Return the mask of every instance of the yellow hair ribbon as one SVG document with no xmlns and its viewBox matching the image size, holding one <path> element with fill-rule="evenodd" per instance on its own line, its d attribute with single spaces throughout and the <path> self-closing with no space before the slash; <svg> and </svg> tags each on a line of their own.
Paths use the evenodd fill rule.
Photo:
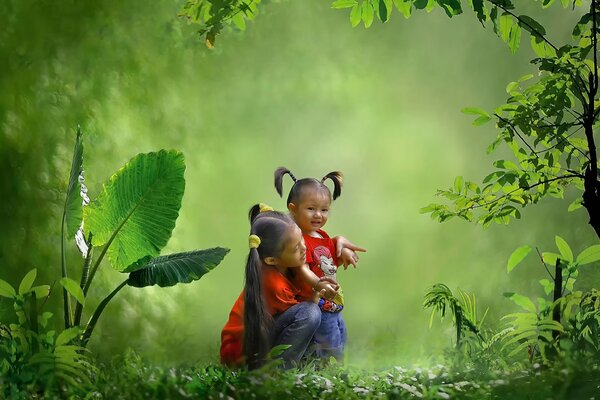
<svg viewBox="0 0 600 400">
<path fill-rule="evenodd" d="M 249 247 L 250 249 L 254 248 L 258 248 L 261 242 L 260 238 L 256 235 L 253 234 L 249 236 Z"/>
<path fill-rule="evenodd" d="M 272 211 L 274 211 L 274 209 L 266 204 L 264 203 L 259 203 L 260 213 Z"/>
</svg>

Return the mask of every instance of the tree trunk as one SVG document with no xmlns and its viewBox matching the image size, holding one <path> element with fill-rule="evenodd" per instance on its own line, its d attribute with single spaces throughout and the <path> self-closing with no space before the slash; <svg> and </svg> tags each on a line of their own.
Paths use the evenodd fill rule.
<svg viewBox="0 0 600 400">
<path fill-rule="evenodd" d="M 587 210 L 590 218 L 589 223 L 594 229 L 598 237 L 600 238 L 600 194 L 598 189 L 599 185 L 597 178 L 593 173 L 592 168 L 588 167 L 585 172 L 583 201 L 583 205 Z"/>
<path fill-rule="evenodd" d="M 560 304 L 556 304 L 557 300 L 559 300 L 562 296 L 562 268 L 560 259 L 558 258 L 555 265 L 554 285 L 553 302 L 554 306 L 552 312 L 552 319 L 560 324 L 560 319 L 561 311 Z M 552 333 L 553 339 L 557 341 L 561 332 L 554 330 Z"/>
</svg>

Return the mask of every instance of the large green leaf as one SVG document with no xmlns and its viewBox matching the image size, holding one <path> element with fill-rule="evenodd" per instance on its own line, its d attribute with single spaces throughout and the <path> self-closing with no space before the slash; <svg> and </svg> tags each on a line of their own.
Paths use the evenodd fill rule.
<svg viewBox="0 0 600 400">
<path fill-rule="evenodd" d="M 144 287 L 154 285 L 158 285 L 161 287 L 172 286 L 178 283 L 189 283 L 200 278 L 218 265 L 229 251 L 229 249 L 217 247 L 210 249 L 171 254 L 154 258 L 150 262 L 140 269 L 129 274 L 128 285 L 136 287 Z"/>
<path fill-rule="evenodd" d="M 147 256 L 157 256 L 170 237 L 178 215 L 185 186 L 184 174 L 185 168 L 184 158 L 182 152 L 161 150 L 153 153 L 139 154 L 112 176 L 97 199 L 84 209 L 85 228 L 94 234 L 94 246 L 109 244 L 108 256 L 114 268 L 122 272 L 133 263 Z"/>
<path fill-rule="evenodd" d="M 80 226 L 82 221 L 82 201 L 81 192 L 82 186 L 79 179 L 83 171 L 83 147 L 81 129 L 78 126 L 70 173 L 64 210 L 64 223 L 66 223 L 66 234 L 69 239 L 73 239 L 77 230 Z"/>
</svg>

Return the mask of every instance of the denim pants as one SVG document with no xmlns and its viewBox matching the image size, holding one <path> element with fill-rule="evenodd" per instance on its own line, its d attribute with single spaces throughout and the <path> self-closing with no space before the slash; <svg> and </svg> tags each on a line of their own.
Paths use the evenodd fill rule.
<svg viewBox="0 0 600 400">
<path fill-rule="evenodd" d="M 321 322 L 321 315 L 322 313 L 317 304 L 310 302 L 303 302 L 294 305 L 284 312 L 274 317 L 273 335 L 273 346 L 285 344 L 290 346 L 280 356 L 284 361 L 285 368 L 290 368 L 298 364 L 312 340 L 315 333 Z"/>
<path fill-rule="evenodd" d="M 316 331 L 314 337 L 314 341 L 316 345 L 316 355 L 320 358 L 326 358 L 333 357 L 339 361 L 343 361 L 344 355 L 344 348 L 347 341 L 347 334 L 345 325 L 341 312 L 332 313 L 328 312 L 321 312 L 321 321 L 320 325 Z"/>
</svg>

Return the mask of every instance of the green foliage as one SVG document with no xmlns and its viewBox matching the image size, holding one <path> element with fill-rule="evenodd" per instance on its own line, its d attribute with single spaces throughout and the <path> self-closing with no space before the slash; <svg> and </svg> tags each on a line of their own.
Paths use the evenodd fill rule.
<svg viewBox="0 0 600 400">
<path fill-rule="evenodd" d="M 88 251 L 82 268 L 80 285 L 65 276 L 59 281 L 67 292 L 76 298 L 78 302 L 74 317 L 74 324 L 79 325 L 88 291 L 104 255 L 108 253 L 112 266 L 119 272 L 131 272 L 130 277 L 114 289 L 97 307 L 80 337 L 83 344 L 87 344 L 102 313 L 114 296 L 128 283 L 132 286 L 141 287 L 157 284 L 164 287 L 182 283 L 189 283 L 198 279 L 218 265 L 229 249 L 217 248 L 156 257 L 167 242 L 175 225 L 185 187 L 184 173 L 185 165 L 183 154 L 178 151 L 162 151 L 137 155 L 114 174 L 104 186 L 101 194 L 84 209 L 84 223 L 88 238 L 85 248 L 91 249 L 95 246 L 104 246 L 93 267 L 89 270 L 93 253 Z M 71 320 L 70 310 L 64 318 Z"/>
<path fill-rule="evenodd" d="M 573 353 L 580 353 L 585 357 L 598 357 L 600 334 L 598 327 L 598 318 L 599 314 L 596 289 L 586 293 L 573 290 L 579 271 L 579 266 L 600 260 L 597 254 L 598 244 L 585 249 L 575 258 L 569 244 L 559 236 L 555 236 L 555 242 L 560 254 L 546 252 L 542 253 L 541 261 L 544 265 L 550 278 L 538 280 L 546 297 L 538 297 L 538 307 L 528 297 L 515 293 L 505 293 L 513 302 L 525 310 L 525 312 L 510 314 L 502 318 L 509 321 L 511 329 L 504 346 L 516 345 L 508 355 L 509 357 L 518 353 L 527 353 L 531 361 L 538 356 L 543 363 L 549 363 L 549 354 L 553 356 L 559 354 L 563 357 Z M 551 274 L 549 268 L 555 268 L 555 274 L 559 272 L 560 278 Z M 523 246 L 512 254 L 518 254 L 520 250 L 530 246 Z M 525 259 L 525 254 L 518 261 Z M 557 292 L 556 285 L 561 285 Z M 553 297 L 547 298 L 553 292 Z"/>
<path fill-rule="evenodd" d="M 157 256 L 159 252 L 166 244 L 175 225 L 185 188 L 184 172 L 185 164 L 183 156 L 180 152 L 164 150 L 156 153 L 141 154 L 135 157 L 110 178 L 109 182 L 103 185 L 102 193 L 84 209 L 85 231 L 93 233 L 93 242 L 95 246 L 107 245 L 109 258 L 113 267 L 120 272 L 130 272 L 144 265 L 147 256 Z"/>
<path fill-rule="evenodd" d="M 63 224 L 67 224 L 65 233 L 67 238 L 73 239 L 77 230 L 80 228 L 83 219 L 82 210 L 82 188 L 83 166 L 83 152 L 82 133 L 79 126 L 77 130 L 69 179 L 67 188 L 65 204 L 63 215 Z"/>
<path fill-rule="evenodd" d="M 44 305 L 50 293 L 50 287 L 46 285 L 33 286 L 37 272 L 34 268 L 22 280 L 17 291 L 4 281 L 0 280 L 0 287 L 4 288 L 0 295 L 7 297 L 12 301 L 16 322 L 0 321 L 0 382 L 4 382 L 1 386 L 1 397 L 18 398 L 24 389 L 32 393 L 52 391 L 57 386 L 68 385 L 72 387 L 84 387 L 90 384 L 89 375 L 96 368 L 91 364 L 85 349 L 76 344 L 81 330 L 77 327 L 64 330 L 56 337 L 56 332 L 49 327 L 48 323 L 54 314 L 43 311 L 43 304 L 38 307 L 38 300 L 44 299 Z"/>
<path fill-rule="evenodd" d="M 211 249 L 172 254 L 151 259 L 143 268 L 130 273 L 127 283 L 131 286 L 138 287 L 143 287 L 155 285 L 162 287 L 172 286 L 178 283 L 189 283 L 200 278 L 218 265 L 229 251 L 228 249 L 218 248 Z"/>
<path fill-rule="evenodd" d="M 129 282 L 131 286 L 143 287 L 155 284 L 166 286 L 195 281 L 217 266 L 229 250 L 221 248 L 193 251 L 157 257 L 160 251 L 167 243 L 177 219 L 185 186 L 184 174 L 185 166 L 183 155 L 175 151 L 160 151 L 155 153 L 139 154 L 112 176 L 97 199 L 84 209 L 89 202 L 83 182 L 83 155 L 82 132 L 78 129 L 63 215 L 61 239 L 62 261 L 60 284 L 63 288 L 65 330 L 56 340 L 56 345 L 44 353 L 40 353 L 41 346 L 38 337 L 38 323 L 36 301 L 37 297 L 48 296 L 49 286 L 45 285 L 32 287 L 38 270 L 31 270 L 22 280 L 17 291 L 7 282 L 0 280 L 0 295 L 13 299 L 20 308 L 17 312 L 20 323 L 29 323 L 28 331 L 19 330 L 10 325 L 9 337 L 21 337 L 21 346 L 33 350 L 22 355 L 24 362 L 39 365 L 41 377 L 48 371 L 59 371 L 73 367 L 61 358 L 76 360 L 81 348 L 67 345 L 72 339 L 86 345 L 103 311 L 113 297 Z M 132 272 L 129 278 L 110 293 L 98 306 L 86 326 L 80 326 L 87 294 L 96 272 L 106 254 L 119 272 Z M 85 256 L 83 264 L 80 283 L 68 277 L 65 250 L 65 236 L 71 237 Z M 103 249 L 92 268 L 93 245 L 103 245 Z M 27 319 L 22 310 L 29 294 L 31 304 L 29 308 L 30 315 Z M 86 240 L 83 235 L 82 213 L 88 235 Z M 77 301 L 74 311 L 71 306 L 71 296 Z M 53 369 L 53 364 L 61 365 Z M 48 321 L 46 317 L 42 326 Z"/>
<path fill-rule="evenodd" d="M 210 48 L 214 47 L 216 35 L 222 32 L 225 25 L 229 25 L 234 24 L 236 28 L 242 31 L 246 30 L 246 22 L 254 19 L 258 14 L 258 5 L 262 0 L 187 0 L 179 15 L 188 19 L 189 22 L 200 26 L 198 33 L 200 37 L 204 37 L 206 46 Z"/>
<path fill-rule="evenodd" d="M 526 245 L 521 247 L 520 247 L 513 252 L 510 257 L 507 266 L 507 271 L 510 272 L 528 255 L 531 250 L 532 250 L 530 246 Z"/>
<path fill-rule="evenodd" d="M 539 367 L 483 371 L 466 368 L 455 369 L 451 366 L 439 364 L 434 366 L 405 368 L 401 366 L 376 370 L 368 370 L 351 367 L 342 368 L 336 363 L 322 366 L 311 364 L 299 369 L 284 370 L 270 367 L 253 371 L 229 369 L 221 365 L 186 366 L 166 367 L 150 365 L 133 351 L 128 351 L 125 355 L 114 359 L 110 364 L 101 364 L 94 376 L 93 386 L 86 393 L 102 398 L 149 399 L 194 398 L 206 399 L 233 398 L 277 399 L 282 398 L 307 399 L 411 399 L 418 398 L 431 399 L 534 398 L 591 398 L 597 393 L 597 383 L 600 378 L 599 366 L 589 360 L 580 360 L 575 364 L 561 364 L 552 369 Z M 61 395 L 76 398 L 87 394 L 76 388 L 65 388 Z"/>
<path fill-rule="evenodd" d="M 600 237 L 600 222 L 594 210 L 598 207 L 597 186 L 597 159 L 592 131 L 600 111 L 597 95 L 597 63 L 592 50 L 596 45 L 596 33 L 591 34 L 590 23 L 594 20 L 591 15 L 598 12 L 593 1 L 589 13 L 578 22 L 573 32 L 577 44 L 558 47 L 547 40 L 545 28 L 530 17 L 513 13 L 512 2 L 493 0 L 490 14 L 483 12 L 477 16 L 482 23 L 488 19 L 493 22 L 494 30 L 509 46 L 514 53 L 519 48 L 521 28 L 529 32 L 533 49 L 539 57 L 531 62 L 538 67 L 539 80 L 530 74 L 508 84 L 506 90 L 509 95 L 507 103 L 497 107 L 492 114 L 478 108 L 464 108 L 463 113 L 479 115 L 472 125 L 478 126 L 495 117 L 500 132 L 487 149 L 490 154 L 503 142 L 510 150 L 515 160 L 500 159 L 493 164 L 496 169 L 485 177 L 480 185 L 472 182 L 438 191 L 437 195 L 446 198 L 452 205 L 433 203 L 421 209 L 422 213 L 430 213 L 432 218 L 442 222 L 456 216 L 467 221 L 476 221 L 486 227 L 492 223 L 507 224 L 512 217 L 518 219 L 522 216 L 519 209 L 538 202 L 548 196 L 562 198 L 566 187 L 572 185 L 581 190 L 586 201 L 580 199 L 569 206 L 570 212 L 584 205 L 591 217 L 591 223 Z M 544 8 L 552 2 L 544 2 Z M 500 16 L 498 9 L 504 10 Z"/>
<path fill-rule="evenodd" d="M 459 290 L 461 298 L 455 297 L 447 286 L 443 284 L 436 284 L 426 291 L 424 298 L 423 307 L 432 309 L 430 320 L 430 327 L 431 327 L 435 313 L 439 313 L 440 317 L 445 318 L 447 308 L 452 312 L 453 322 L 456 328 L 456 347 L 461 346 L 461 339 L 465 332 L 470 332 L 476 335 L 480 336 L 480 331 L 481 325 L 487 314 L 487 310 L 480 321 L 477 317 L 477 309 L 475 295 L 471 295 Z"/>
</svg>

